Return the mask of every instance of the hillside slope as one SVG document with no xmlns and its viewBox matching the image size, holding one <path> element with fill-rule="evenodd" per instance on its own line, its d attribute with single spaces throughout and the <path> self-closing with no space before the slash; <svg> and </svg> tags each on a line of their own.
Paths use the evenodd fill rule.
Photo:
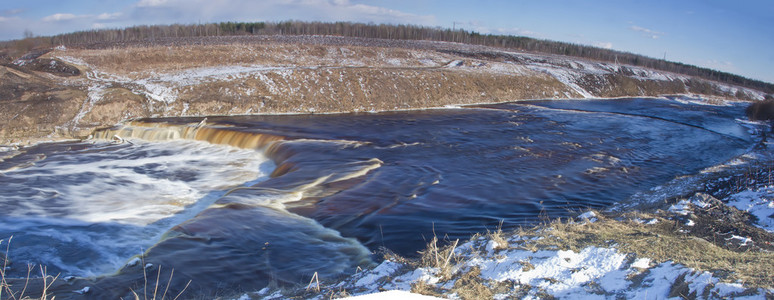
<svg viewBox="0 0 774 300">
<path fill-rule="evenodd" d="M 636 67 L 550 55 L 510 52 L 496 48 L 443 42 L 405 41 L 315 36 L 242 36 L 163 39 L 148 43 L 111 44 L 85 49 L 59 47 L 49 52 L 38 52 L 0 66 L 0 101 L 4 107 L 0 112 L 0 144 L 26 143 L 35 141 L 87 137 L 94 129 L 113 125 L 126 120 L 140 117 L 296 113 L 364 112 L 429 108 L 463 104 L 486 103 L 531 99 L 654 96 L 689 94 L 713 101 L 736 100 L 761 100 L 766 95 L 762 92 L 679 75 Z"/>
</svg>

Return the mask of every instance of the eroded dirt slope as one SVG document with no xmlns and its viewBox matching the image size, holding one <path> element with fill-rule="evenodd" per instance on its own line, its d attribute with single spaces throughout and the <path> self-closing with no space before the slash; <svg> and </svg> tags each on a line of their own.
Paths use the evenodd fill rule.
<svg viewBox="0 0 774 300">
<path fill-rule="evenodd" d="M 500 49 L 449 43 L 415 41 L 411 42 L 323 37 L 240 37 L 187 40 L 167 40 L 144 44 L 112 45 L 78 49 L 60 47 L 26 56 L 0 67 L 0 144 L 25 143 L 43 140 L 86 137 L 95 129 L 138 117 L 286 113 L 362 112 L 426 108 L 453 105 L 510 101 L 526 99 L 655 96 L 674 94 L 694 94 L 716 101 L 728 99 L 754 100 L 764 98 L 760 92 L 647 69 L 547 55 L 507 52 Z"/>
</svg>

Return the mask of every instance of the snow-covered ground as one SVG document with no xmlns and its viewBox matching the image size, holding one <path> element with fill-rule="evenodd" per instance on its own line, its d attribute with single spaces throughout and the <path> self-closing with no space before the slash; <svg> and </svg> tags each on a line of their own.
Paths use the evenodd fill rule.
<svg viewBox="0 0 774 300">
<path fill-rule="evenodd" d="M 419 284 L 433 287 L 443 298 L 456 299 L 462 298 L 455 287 L 467 273 L 473 272 L 494 291 L 493 299 L 508 299 L 513 298 L 534 299 L 545 298 L 549 296 L 564 299 L 664 299 L 683 296 L 694 295 L 700 298 L 733 298 L 762 299 L 773 294 L 774 290 L 748 289 L 741 283 L 724 283 L 708 272 L 699 271 L 672 262 L 654 263 L 651 259 L 624 254 L 613 247 L 587 247 L 578 252 L 567 250 L 544 250 L 532 251 L 520 248 L 524 240 L 514 235 L 505 246 L 484 237 L 460 245 L 455 251 L 455 258 L 465 262 L 453 267 L 450 275 L 445 274 L 438 268 L 412 268 L 403 263 L 392 260 L 386 260 L 373 269 L 355 275 L 329 288 L 333 290 L 343 290 L 356 299 L 386 299 L 392 296 L 398 296 L 402 299 L 429 299 L 406 293 Z M 263 294 L 244 294 L 241 299 L 250 299 L 254 297 L 269 299 L 280 299 L 286 297 L 280 292 L 269 293 L 266 289 Z M 318 295 L 312 299 L 325 299 L 327 295 Z"/>
<path fill-rule="evenodd" d="M 745 211 L 756 217 L 758 219 L 756 225 L 770 232 L 774 233 L 774 186 L 766 186 L 751 190 L 746 190 L 732 195 L 728 197 L 728 205 L 735 207 L 741 211 Z"/>
<path fill-rule="evenodd" d="M 386 300 L 391 299 L 414 300 L 422 300 L 439 299 L 443 299 L 436 297 L 423 295 L 400 290 L 394 290 L 369 294 L 351 297 L 347 299 L 356 300 Z"/>
<path fill-rule="evenodd" d="M 241 63 L 163 71 L 149 70 L 122 75 L 106 72 L 98 67 L 90 65 L 81 59 L 70 55 L 75 53 L 68 50 L 58 50 L 52 55 L 62 61 L 88 69 L 87 74 L 90 100 L 84 104 L 84 108 L 92 107 L 95 102 L 93 98 L 100 98 L 104 88 L 115 83 L 130 87 L 135 94 L 144 95 L 148 100 L 168 106 L 179 100 L 179 93 L 184 89 L 207 83 L 237 81 L 248 79 L 258 79 L 273 96 L 288 93 L 287 88 L 283 89 L 279 88 L 283 83 L 274 82 L 271 75 L 276 74 L 285 78 L 295 70 L 317 70 L 364 67 L 389 69 L 394 68 L 421 70 L 436 68 L 464 72 L 472 71 L 513 76 L 534 76 L 538 74 L 544 74 L 554 78 L 567 87 L 566 91 L 553 96 L 592 98 L 600 97 L 588 88 L 594 85 L 584 81 L 594 78 L 598 85 L 607 85 L 605 75 L 623 74 L 639 81 L 650 81 L 665 82 L 678 80 L 686 83 L 691 80 L 688 76 L 613 63 L 587 61 L 582 59 L 552 55 L 529 54 L 517 52 L 499 51 L 504 55 L 511 56 L 510 60 L 502 61 L 465 58 L 431 51 L 417 50 L 406 51 L 409 55 L 399 58 L 386 54 L 384 49 L 379 49 L 377 57 L 365 60 L 351 50 L 341 47 L 330 47 L 326 56 L 317 58 L 293 57 L 281 51 L 272 54 L 274 61 L 268 60 L 261 65 L 248 62 Z M 750 97 L 761 100 L 766 96 L 763 92 L 712 82 L 716 90 L 735 95 L 740 92 Z M 294 61 L 304 62 L 297 65 L 287 64 Z M 87 109 L 82 111 L 79 115 L 89 113 Z M 252 94 L 249 89 L 246 94 Z"/>
</svg>

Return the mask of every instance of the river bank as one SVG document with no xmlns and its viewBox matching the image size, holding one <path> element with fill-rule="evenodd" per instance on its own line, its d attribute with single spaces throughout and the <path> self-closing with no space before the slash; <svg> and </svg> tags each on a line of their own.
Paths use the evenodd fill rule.
<svg viewBox="0 0 774 300">
<path fill-rule="evenodd" d="M 420 109 L 458 105 L 538 99 L 607 98 L 634 96 L 692 95 L 714 103 L 730 100 L 760 101 L 766 96 L 762 92 L 682 75 L 636 67 L 561 56 L 509 51 L 497 48 L 444 42 L 363 39 L 320 36 L 265 36 L 251 37 L 172 38 L 149 42 L 102 44 L 96 47 L 71 48 L 61 47 L 40 51 L 0 66 L 0 100 L 6 109 L 0 112 L 0 144 L 26 145 L 32 142 L 88 137 L 95 130 L 137 118 L 154 117 L 304 113 L 372 112 Z"/>
</svg>

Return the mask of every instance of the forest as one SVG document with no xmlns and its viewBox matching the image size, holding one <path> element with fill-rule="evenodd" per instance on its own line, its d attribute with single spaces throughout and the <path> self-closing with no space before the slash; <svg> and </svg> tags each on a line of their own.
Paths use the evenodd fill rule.
<svg viewBox="0 0 774 300">
<path fill-rule="evenodd" d="M 747 78 L 729 73 L 625 52 L 577 44 L 537 39 L 519 36 L 483 34 L 462 29 L 454 30 L 447 28 L 406 25 L 374 24 L 343 22 L 328 23 L 320 22 L 283 21 L 285 22 L 229 22 L 202 24 L 137 26 L 120 29 L 105 29 L 76 32 L 47 37 L 35 37 L 25 32 L 26 39 L 0 42 L 0 63 L 32 50 L 62 45 L 69 47 L 86 47 L 108 43 L 115 43 L 153 41 L 171 38 L 244 35 L 319 35 L 396 40 L 419 40 L 452 42 L 488 46 L 521 51 L 562 55 L 643 67 L 697 77 L 759 90 L 768 93 L 774 93 L 774 84 Z"/>
</svg>

